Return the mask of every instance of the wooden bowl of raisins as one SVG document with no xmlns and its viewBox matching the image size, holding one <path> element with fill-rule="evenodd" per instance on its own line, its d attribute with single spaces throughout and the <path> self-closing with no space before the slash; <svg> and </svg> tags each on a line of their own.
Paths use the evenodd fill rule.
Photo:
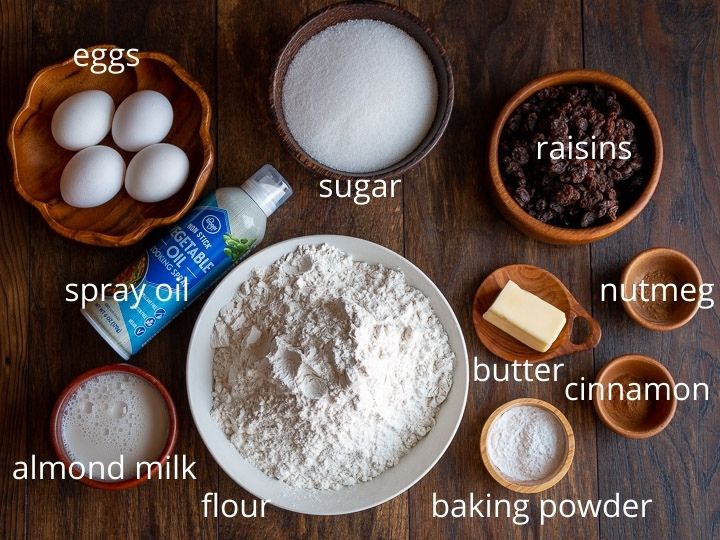
<svg viewBox="0 0 720 540">
<path fill-rule="evenodd" d="M 603 72 L 588 70 L 568 70 L 545 75 L 530 82 L 513 95 L 500 112 L 490 138 L 489 161 L 492 198 L 504 217 L 526 235 L 547 243 L 573 245 L 584 244 L 605 238 L 618 231 L 639 215 L 654 194 L 662 170 L 663 148 L 659 125 L 649 105 L 633 87 L 621 79 Z"/>
</svg>

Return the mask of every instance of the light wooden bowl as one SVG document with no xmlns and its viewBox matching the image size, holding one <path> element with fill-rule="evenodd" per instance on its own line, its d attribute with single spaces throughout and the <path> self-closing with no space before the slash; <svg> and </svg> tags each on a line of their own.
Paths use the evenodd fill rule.
<svg viewBox="0 0 720 540">
<path fill-rule="evenodd" d="M 53 230 L 63 236 L 83 243 L 104 246 L 123 246 L 135 243 L 145 236 L 151 229 L 177 221 L 190 209 L 201 194 L 210 176 L 214 161 L 214 150 L 210 133 L 211 107 L 208 97 L 200 85 L 171 58 L 163 54 L 151 52 L 136 53 L 140 61 L 136 67 L 127 67 L 122 74 L 91 74 L 89 66 L 80 68 L 70 59 L 43 69 L 31 81 L 24 104 L 14 119 L 7 139 L 13 161 L 13 180 L 18 193 L 28 202 L 38 209 Z M 171 101 L 174 113 L 173 126 L 164 141 L 182 148 L 188 156 L 190 167 L 188 179 L 182 189 L 169 199 L 156 203 L 142 203 L 134 200 L 123 190 L 107 203 L 94 208 L 80 209 L 72 207 L 62 200 L 59 188 L 62 171 L 75 152 L 65 150 L 54 141 L 50 127 L 53 112 L 67 97 L 89 88 L 103 90 L 112 96 L 117 107 L 125 97 L 138 90 L 151 89 L 161 92 Z M 120 151 L 127 165 L 133 154 L 118 148 L 109 135 L 100 143 Z M 114 48 L 111 44 L 91 48 Z"/>
<path fill-rule="evenodd" d="M 631 294 L 633 285 L 640 282 L 649 272 L 658 271 L 669 274 L 677 279 L 679 289 L 685 284 L 692 284 L 698 292 L 703 282 L 699 270 L 693 261 L 683 253 L 669 248 L 651 248 L 640 253 L 632 259 L 623 271 L 620 282 L 626 291 L 626 296 Z M 622 301 L 623 308 L 630 317 L 638 324 L 651 330 L 662 331 L 674 330 L 684 325 L 694 317 L 700 307 L 700 295 L 696 292 L 695 301 L 687 301 L 683 300 L 678 289 L 678 301 L 672 304 L 672 309 L 656 317 L 644 310 L 642 301 Z"/>
<path fill-rule="evenodd" d="M 652 437 L 665 429 L 674 416 L 677 406 L 677 398 L 672 392 L 669 399 L 652 400 L 646 415 L 623 417 L 612 413 L 609 409 L 607 399 L 601 401 L 598 386 L 593 388 L 593 405 L 597 414 L 603 423 L 614 432 L 624 437 L 635 439 L 642 439 Z M 640 381 L 652 383 L 666 383 L 674 390 L 674 379 L 666 367 L 656 360 L 647 356 L 631 354 L 618 357 L 609 362 L 598 372 L 595 381 L 606 389 L 608 385 L 624 375 L 629 375 Z"/>
<path fill-rule="evenodd" d="M 560 356 L 594 348 L 599 343 L 602 334 L 600 325 L 579 303 L 572 294 L 556 276 L 545 270 L 528 264 L 518 264 L 499 268 L 489 275 L 477 289 L 473 306 L 473 321 L 476 332 L 483 345 L 492 353 L 506 361 L 528 361 L 533 363 L 546 361 Z M 483 318 L 484 314 L 510 279 L 523 289 L 534 294 L 564 312 L 568 321 L 549 350 L 543 353 L 532 349 L 490 323 Z M 586 336 L 581 342 L 575 343 L 571 340 L 573 327 L 577 318 L 585 320 L 588 327 Z"/>
<path fill-rule="evenodd" d="M 501 485 L 513 491 L 521 493 L 536 493 L 547 490 L 564 478 L 571 466 L 574 458 L 575 448 L 574 434 L 570 423 L 561 411 L 546 401 L 533 398 L 519 398 L 506 403 L 497 408 L 490 416 L 483 426 L 480 439 L 480 448 L 482 460 L 490 475 Z M 509 409 L 519 405 L 536 406 L 552 413 L 562 426 L 566 437 L 565 442 L 565 455 L 562 463 L 555 472 L 542 481 L 534 483 L 517 483 L 506 478 L 493 464 L 488 454 L 487 447 L 487 439 L 490 427 L 497 417 Z"/>
<path fill-rule="evenodd" d="M 454 85 L 452 71 L 448 56 L 442 45 L 427 25 L 410 13 L 397 6 L 376 2 L 345 2 L 320 10 L 301 23 L 291 36 L 276 62 L 272 76 L 269 97 L 270 114 L 285 147 L 304 167 L 319 176 L 329 179 L 361 178 L 366 179 L 396 178 L 415 166 L 428 155 L 443 135 L 451 114 L 454 98 Z M 315 35 L 333 25 L 353 19 L 374 19 L 394 25 L 415 39 L 424 49 L 433 66 L 438 85 L 438 104 L 435 119 L 424 139 L 414 151 L 397 163 L 381 170 L 364 173 L 351 173 L 330 168 L 315 160 L 295 141 L 286 123 L 282 106 L 283 83 L 288 69 L 294 57 L 303 45 Z"/>
<path fill-rule="evenodd" d="M 546 243 L 572 245 L 587 244 L 607 237 L 617 232 L 638 216 L 653 196 L 660 177 L 663 159 L 663 145 L 659 125 L 650 107 L 640 94 L 626 81 L 601 71 L 585 70 L 566 70 L 545 75 L 530 82 L 515 93 L 505 105 L 498 116 L 491 133 L 489 148 L 490 191 L 493 199 L 500 212 L 509 222 L 526 235 Z M 590 85 L 594 84 L 609 88 L 615 91 L 621 99 L 626 111 L 635 122 L 639 130 L 639 143 L 644 151 L 647 182 L 644 189 L 633 204 L 622 212 L 614 222 L 586 228 L 568 228 L 546 224 L 532 217 L 519 206 L 505 186 L 500 169 L 499 148 L 502 131 L 508 119 L 520 105 L 541 89 L 559 85 Z M 648 139 L 642 141 L 643 133 Z"/>
</svg>

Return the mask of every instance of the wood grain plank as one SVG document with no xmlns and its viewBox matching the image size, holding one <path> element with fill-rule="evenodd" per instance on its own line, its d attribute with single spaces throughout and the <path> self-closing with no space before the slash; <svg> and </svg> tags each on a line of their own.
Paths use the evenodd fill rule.
<svg viewBox="0 0 720 540">
<path fill-rule="evenodd" d="M 590 263 L 588 247 L 568 248 L 544 245 L 526 238 L 504 221 L 493 207 L 487 189 L 486 143 L 497 112 L 510 95 L 529 80 L 553 70 L 582 67 L 580 2 L 567 0 L 549 2 L 429 3 L 412 0 L 403 4 L 429 23 L 448 50 L 456 77 L 455 106 L 448 130 L 436 150 L 405 181 L 405 254 L 431 277 L 447 297 L 459 318 L 469 349 L 472 376 L 473 356 L 490 365 L 505 365 L 482 347 L 472 326 L 472 297 L 485 276 L 500 266 L 513 263 L 530 263 L 547 269 L 561 278 L 582 304 L 590 309 Z M 537 508 L 540 498 L 595 498 L 597 494 L 594 417 L 590 406 L 567 402 L 562 394 L 565 383 L 593 376 L 593 361 L 591 351 L 552 361 L 565 363 L 558 383 L 471 383 L 465 416 L 452 445 L 440 462 L 410 493 L 411 538 L 597 538 L 597 524 L 591 520 L 560 520 L 540 526 Z M 480 432 L 487 417 L 500 404 L 518 397 L 542 397 L 565 412 L 574 430 L 577 443 L 575 463 L 565 480 L 541 495 L 518 496 L 495 483 L 482 465 L 479 449 Z M 433 493 L 446 500 L 467 499 L 472 491 L 478 499 L 529 500 L 529 524 L 520 527 L 513 524 L 512 517 L 455 519 L 433 517 Z"/>
<path fill-rule="evenodd" d="M 200 305 L 195 305 L 177 319 L 132 361 L 149 370 L 165 383 L 176 403 L 180 420 L 180 430 L 177 451 L 197 461 L 198 481 L 152 481 L 136 489 L 115 493 L 93 490 L 72 481 L 31 483 L 29 493 L 29 536 L 39 538 L 157 538 L 165 536 L 179 538 L 208 538 L 216 535 L 214 520 L 202 518 L 200 501 L 202 493 L 216 490 L 217 468 L 202 444 L 192 424 L 185 392 L 185 355 L 191 329 Z M 31 231 L 33 266 L 31 276 L 32 325 L 30 331 L 31 383 L 34 390 L 30 399 L 30 451 L 46 459 L 53 457 L 49 446 L 47 423 L 54 400 L 64 385 L 87 368 L 120 361 L 80 316 L 77 306 L 63 301 L 65 284 L 72 281 L 100 283 L 109 281 L 128 263 L 135 259 L 157 234 L 130 248 L 118 250 L 83 246 L 55 236 L 37 214 L 33 216 Z M 122 47 L 161 51 L 173 57 L 204 85 L 212 99 L 215 93 L 215 4 L 165 0 L 151 3 L 136 1 L 118 3 L 85 1 L 60 3 L 37 0 L 34 5 L 34 65 L 36 69 L 72 55 L 75 48 L 110 42 Z"/>
<path fill-rule="evenodd" d="M 218 177 L 222 185 L 238 185 L 265 161 L 273 164 L 289 180 L 295 191 L 293 198 L 270 219 L 265 245 L 296 236 L 325 233 L 343 234 L 361 237 L 381 244 L 400 253 L 403 251 L 402 198 L 378 200 L 364 206 L 357 206 L 348 200 L 319 199 L 319 180 L 303 169 L 285 150 L 269 117 L 267 100 L 270 73 L 276 57 L 295 26 L 308 15 L 331 2 L 313 1 L 304 3 L 246 2 L 222 0 L 218 3 L 219 128 Z M 407 498 L 403 495 L 376 509 L 348 516 L 316 517 L 295 514 L 272 507 L 264 520 L 221 519 L 219 538 L 407 538 Z M 221 472 L 220 497 L 250 500 L 251 495 L 238 487 Z"/>
<path fill-rule="evenodd" d="M 660 359 L 679 382 L 715 384 L 710 402 L 680 402 L 674 421 L 663 433 L 647 441 L 624 440 L 604 428 L 599 431 L 600 496 L 609 496 L 618 491 L 625 497 L 654 499 L 648 520 L 602 520 L 602 538 L 717 538 L 720 533 L 720 477 L 717 473 L 720 450 L 718 423 L 717 385 L 719 373 L 720 325 L 716 310 L 702 311 L 684 328 L 665 334 L 652 333 L 634 325 L 619 306 L 599 302 L 600 283 L 617 280 L 623 265 L 638 251 L 653 246 L 677 247 L 697 262 L 706 283 L 719 283 L 720 232 L 718 178 L 720 174 L 720 119 L 717 112 L 720 101 L 720 37 L 720 5 L 713 1 L 680 3 L 665 1 L 641 3 L 585 1 L 586 67 L 603 69 L 627 80 L 648 100 L 661 125 L 665 150 L 663 173 L 653 201 L 637 220 L 611 239 L 593 246 L 594 289 L 599 317 L 619 330 L 608 335 L 596 352 L 597 367 L 621 353 L 638 352 Z"/>
<path fill-rule="evenodd" d="M 216 467 L 196 433 L 187 405 L 184 371 L 186 344 L 203 296 L 134 360 L 166 382 L 177 404 L 181 425 L 178 451 L 198 461 L 198 481 L 157 481 L 124 493 L 96 492 L 71 481 L 17 483 L 4 471 L 0 478 L 1 538 L 82 538 L 476 538 L 716 538 L 720 536 L 720 434 L 716 387 L 720 380 L 720 320 L 716 310 L 702 311 L 687 327 L 669 334 L 654 334 L 634 326 L 619 307 L 599 302 L 600 283 L 617 280 L 624 263 L 639 250 L 656 244 L 680 248 L 696 260 L 707 283 L 720 280 L 719 107 L 720 3 L 698 0 L 681 4 L 667 0 L 643 3 L 584 1 L 576 0 L 489 2 L 400 1 L 433 28 L 450 53 L 456 80 L 456 106 L 445 137 L 425 162 L 404 177 L 402 196 L 357 207 L 349 200 L 319 199 L 318 181 L 286 153 L 266 112 L 269 75 L 275 57 L 296 24 L 329 1 L 284 2 L 243 0 L 130 2 L 65 2 L 6 0 L 0 6 L 0 80 L 0 125 L 6 126 L 20 103 L 31 71 L 71 55 L 75 48 L 105 42 L 168 53 L 204 84 L 215 105 L 219 185 L 238 185 L 264 162 L 273 163 L 295 187 L 295 196 L 270 220 L 264 245 L 303 234 L 334 233 L 365 237 L 406 255 L 435 281 L 453 306 L 465 333 L 471 359 L 504 366 L 481 346 L 472 328 L 471 298 L 482 279 L 499 265 L 521 262 L 539 265 L 557 274 L 602 324 L 605 336 L 596 352 L 564 358 L 560 383 L 472 383 L 465 416 L 452 446 L 428 476 L 407 493 L 375 509 L 349 516 L 311 517 L 270 508 L 267 519 L 207 519 L 200 515 L 202 493 L 218 490 L 221 498 L 253 499 Z M 511 93 L 538 74 L 583 65 L 583 31 L 586 67 L 607 70 L 633 83 L 655 109 L 665 138 L 666 162 L 657 195 L 641 217 L 616 236 L 588 248 L 555 248 L 526 239 L 499 216 L 487 195 L 486 142 L 495 114 Z M 63 298 L 67 281 L 106 282 L 153 240 L 122 250 L 91 248 L 58 238 L 3 180 L 0 195 L 0 411 L 4 433 L 0 453 L 3 465 L 36 453 L 40 459 L 54 459 L 46 429 L 54 399 L 67 382 L 85 369 L 119 360 Z M 575 463 L 567 478 L 545 494 L 529 496 L 531 524 L 519 527 L 506 518 L 432 518 L 432 493 L 450 500 L 474 495 L 516 501 L 522 498 L 498 486 L 482 467 L 477 441 L 484 421 L 499 404 L 523 395 L 544 398 L 566 412 L 577 438 Z M 594 379 L 594 372 L 613 356 L 636 351 L 660 358 L 679 381 L 715 384 L 709 403 L 681 402 L 675 420 L 664 433 L 648 441 L 623 440 L 597 423 L 590 403 L 568 403 L 562 393 L 565 383 Z M 589 499 L 612 496 L 617 491 L 624 497 L 654 499 L 649 520 L 557 520 L 539 528 L 536 506 L 541 497 Z M 0 160 L 7 181 L 7 151 Z"/>
<path fill-rule="evenodd" d="M 0 328 L 0 422 L 4 433 L 0 445 L 0 538 L 21 538 L 25 531 L 27 482 L 14 480 L 12 474 L 15 462 L 25 460 L 28 427 L 26 419 L 28 358 L 27 349 L 29 296 L 28 277 L 30 262 L 28 256 L 28 209 L 14 191 L 12 184 L 10 158 L 6 148 L 0 154 L 0 201 L 0 254 Z M 0 80 L 4 81 L 0 102 L 0 127 L 4 138 L 15 113 L 24 99 L 24 87 L 30 77 L 31 8 L 27 0 L 3 2 L 0 6 Z"/>
</svg>

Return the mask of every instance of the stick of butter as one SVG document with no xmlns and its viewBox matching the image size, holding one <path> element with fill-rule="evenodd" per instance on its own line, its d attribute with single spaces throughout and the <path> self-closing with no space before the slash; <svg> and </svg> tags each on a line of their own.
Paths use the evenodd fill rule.
<svg viewBox="0 0 720 540">
<path fill-rule="evenodd" d="M 554 342 L 565 325 L 566 318 L 563 312 L 535 295 L 521 288 L 510 279 L 487 312 L 482 315 L 484 319 L 526 345 L 539 352 L 546 352 Z"/>
</svg>

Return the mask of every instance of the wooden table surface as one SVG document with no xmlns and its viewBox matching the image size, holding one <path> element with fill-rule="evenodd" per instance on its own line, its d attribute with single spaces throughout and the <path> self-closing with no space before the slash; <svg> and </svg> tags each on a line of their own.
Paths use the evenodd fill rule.
<svg viewBox="0 0 720 540">
<path fill-rule="evenodd" d="M 161 51 L 175 58 L 204 85 L 212 101 L 217 161 L 211 185 L 237 185 L 263 163 L 273 163 L 291 182 L 297 193 L 270 221 L 265 245 L 304 234 L 333 233 L 362 237 L 402 253 L 431 277 L 450 301 L 463 327 L 470 356 L 489 363 L 498 362 L 479 344 L 471 323 L 471 298 L 481 279 L 498 266 L 522 261 L 544 267 L 559 276 L 603 325 L 604 338 L 596 350 L 565 358 L 560 383 L 471 383 L 466 411 L 458 433 L 442 460 L 413 489 L 374 509 L 341 517 L 309 517 L 271 508 L 265 519 L 204 519 L 200 499 L 205 492 L 217 491 L 221 498 L 251 499 L 217 467 L 202 443 L 190 417 L 185 390 L 185 351 L 203 296 L 133 360 L 166 382 L 180 410 L 179 451 L 197 461 L 198 481 L 155 481 L 122 493 L 100 492 L 71 481 L 14 481 L 10 466 L 33 455 L 54 460 L 47 431 L 51 407 L 62 388 L 81 371 L 119 360 L 63 296 L 67 281 L 104 283 L 138 255 L 148 242 L 124 249 L 93 248 L 54 235 L 37 212 L 16 196 L 9 178 L 9 155 L 3 149 L 0 218 L 0 411 L 3 433 L 0 443 L 0 538 L 63 538 L 546 538 L 720 539 L 720 420 L 717 386 L 720 382 L 720 320 L 717 310 L 701 311 L 691 323 L 672 333 L 651 333 L 632 324 L 618 305 L 599 302 L 600 283 L 617 280 L 623 265 L 639 250 L 660 245 L 680 248 L 697 262 L 706 283 L 720 280 L 720 144 L 720 4 L 714 0 L 637 2 L 591 0 L 495 1 L 402 0 L 401 5 L 429 23 L 447 49 L 455 72 L 455 106 L 448 129 L 437 148 L 419 166 L 404 176 L 401 196 L 358 207 L 347 200 L 321 199 L 317 181 L 285 152 L 269 118 L 266 99 L 269 73 L 275 56 L 295 25 L 326 2 L 158 0 L 93 1 L 1 0 L 0 117 L 4 132 L 20 105 L 31 76 L 43 66 L 71 56 L 76 48 L 101 43 Z M 557 69 L 583 67 L 605 70 L 629 81 L 651 104 L 661 125 L 666 159 L 657 193 L 641 216 L 615 236 L 591 246 L 566 248 L 545 245 L 524 237 L 500 217 L 488 197 L 485 147 L 494 117 L 510 94 L 534 77 Z M 521 527 L 504 518 L 432 518 L 432 493 L 449 500 L 475 495 L 517 499 L 492 480 L 480 462 L 478 440 L 483 421 L 501 403 L 524 395 L 545 398 L 565 412 L 575 430 L 578 451 L 569 476 L 541 497 L 601 500 L 619 492 L 622 498 L 653 499 L 647 519 L 556 519 L 541 528 L 536 504 L 541 495 L 531 495 L 531 523 Z M 563 395 L 565 383 L 589 378 L 612 357 L 636 351 L 661 359 L 678 381 L 712 383 L 710 401 L 680 403 L 674 420 L 662 434 L 645 442 L 622 439 L 599 424 L 589 402 L 568 402 Z"/>
</svg>

